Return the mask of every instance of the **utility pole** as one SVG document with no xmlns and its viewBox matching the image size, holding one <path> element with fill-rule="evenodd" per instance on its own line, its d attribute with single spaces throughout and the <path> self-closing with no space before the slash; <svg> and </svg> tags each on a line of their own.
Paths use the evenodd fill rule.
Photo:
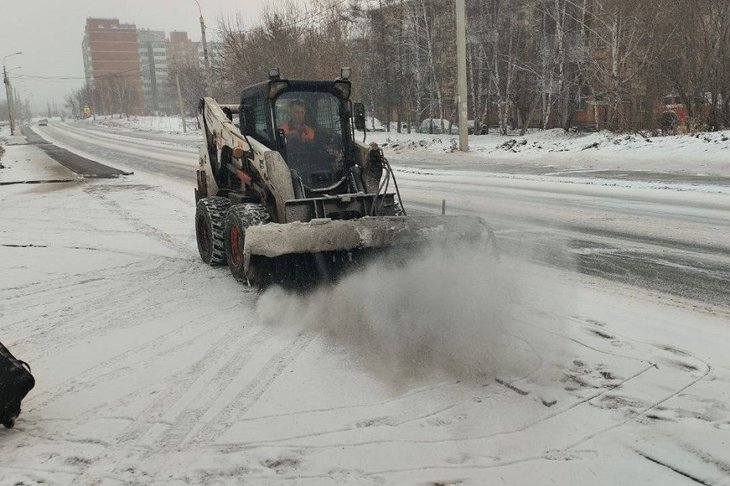
<svg viewBox="0 0 730 486">
<path fill-rule="evenodd" d="M 13 109 L 13 98 L 9 80 L 5 64 L 3 64 L 3 80 L 5 85 L 6 93 L 7 105 L 9 120 L 10 125 L 11 135 L 15 134 L 14 130 Z"/>
<path fill-rule="evenodd" d="M 184 108 L 183 100 L 181 92 L 179 77 L 179 74 L 176 73 L 176 82 L 178 98 L 183 130 L 185 134 L 187 130 L 186 128 L 186 124 Z"/>
<path fill-rule="evenodd" d="M 201 41 L 203 48 L 204 60 L 206 69 L 206 73 L 205 77 L 208 91 L 208 95 L 212 96 L 212 78 L 211 67 L 209 59 L 206 36 L 205 30 L 206 30 L 203 16 L 201 7 L 199 1 L 195 0 L 199 10 L 199 20 L 201 28 Z"/>
<path fill-rule="evenodd" d="M 3 57 L 3 81 L 5 85 L 10 127 L 11 131 L 11 135 L 15 135 L 13 113 L 13 95 L 5 63 L 5 60 L 9 57 L 22 54 L 23 52 L 19 51 L 12 54 Z"/>
<path fill-rule="evenodd" d="M 455 0 L 456 5 L 457 63 L 458 90 L 457 95 L 459 126 L 459 149 L 463 152 L 468 152 L 468 106 L 467 87 L 466 64 L 466 33 L 465 10 L 465 0 Z"/>
</svg>

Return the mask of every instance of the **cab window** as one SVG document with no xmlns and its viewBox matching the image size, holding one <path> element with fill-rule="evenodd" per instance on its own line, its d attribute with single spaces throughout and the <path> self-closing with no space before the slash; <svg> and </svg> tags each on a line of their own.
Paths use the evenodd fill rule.
<svg viewBox="0 0 730 486">
<path fill-rule="evenodd" d="M 242 118 L 241 123 L 244 133 L 263 143 L 270 143 L 269 133 L 267 119 L 266 100 L 260 97 L 250 97 L 243 100 L 243 111 L 241 115 Z"/>
</svg>

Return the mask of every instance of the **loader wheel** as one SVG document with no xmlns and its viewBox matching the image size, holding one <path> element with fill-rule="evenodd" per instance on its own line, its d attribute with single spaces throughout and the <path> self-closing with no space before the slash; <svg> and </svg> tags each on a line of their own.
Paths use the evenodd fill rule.
<svg viewBox="0 0 730 486">
<path fill-rule="evenodd" d="M 224 227 L 226 215 L 230 207 L 230 200 L 220 197 L 207 197 L 199 200 L 196 209 L 195 224 L 197 245 L 201 259 L 206 263 L 212 266 L 223 265 L 226 263 L 226 258 L 224 238 Z"/>
<path fill-rule="evenodd" d="M 250 262 L 248 276 L 244 270 L 244 253 L 246 229 L 251 226 L 265 224 L 270 221 L 270 217 L 265 207 L 259 204 L 251 203 L 243 203 L 231 207 L 225 221 L 225 252 L 230 270 L 234 277 L 238 280 L 244 282 L 248 281 L 251 285 L 259 285 L 264 284 L 268 273 L 261 263 L 253 260 Z"/>
</svg>

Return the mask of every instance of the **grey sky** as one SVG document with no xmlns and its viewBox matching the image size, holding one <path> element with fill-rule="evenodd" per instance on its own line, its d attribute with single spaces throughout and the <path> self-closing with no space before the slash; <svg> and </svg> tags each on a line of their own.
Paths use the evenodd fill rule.
<svg viewBox="0 0 730 486">
<path fill-rule="evenodd" d="M 22 97 L 30 99 L 34 109 L 44 107 L 47 101 L 56 101 L 60 108 L 63 96 L 82 84 L 84 80 L 36 79 L 23 76 L 74 77 L 84 77 L 81 48 L 86 17 L 118 18 L 121 22 L 134 23 L 139 28 L 170 31 L 175 30 L 187 31 L 192 40 L 200 40 L 199 14 L 195 0 L 0 0 L 0 58 L 17 51 L 23 51 L 22 55 L 8 58 L 6 62 L 8 69 L 18 66 L 23 68 L 10 72 L 11 80 L 19 88 Z M 232 16 L 239 12 L 247 23 L 253 23 L 269 0 L 199 0 L 208 30 L 208 38 L 215 38 L 218 20 L 222 16 Z"/>
</svg>

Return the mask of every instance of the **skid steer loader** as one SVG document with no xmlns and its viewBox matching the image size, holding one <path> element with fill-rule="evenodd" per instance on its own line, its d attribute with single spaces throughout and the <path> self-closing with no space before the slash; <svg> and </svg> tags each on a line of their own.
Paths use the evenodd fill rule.
<svg viewBox="0 0 730 486">
<path fill-rule="evenodd" d="M 289 80 L 281 78 L 277 70 L 272 70 L 267 81 L 244 88 L 239 105 L 221 105 L 211 98 L 200 99 L 198 116 L 206 141 L 201 147 L 197 174 L 195 230 L 201 260 L 211 265 L 227 265 L 236 279 L 260 286 L 275 283 L 306 285 L 322 276 L 330 277 L 373 254 L 396 247 L 409 251 L 411 247 L 434 241 L 450 243 L 466 239 L 483 240 L 492 238 L 490 229 L 480 218 L 463 216 L 406 216 L 393 173 L 381 150 L 375 144 L 367 145 L 355 140 L 355 128 L 364 130 L 365 116 L 362 104 L 351 102 L 348 69 L 343 67 L 342 75 L 334 81 Z"/>
</svg>

